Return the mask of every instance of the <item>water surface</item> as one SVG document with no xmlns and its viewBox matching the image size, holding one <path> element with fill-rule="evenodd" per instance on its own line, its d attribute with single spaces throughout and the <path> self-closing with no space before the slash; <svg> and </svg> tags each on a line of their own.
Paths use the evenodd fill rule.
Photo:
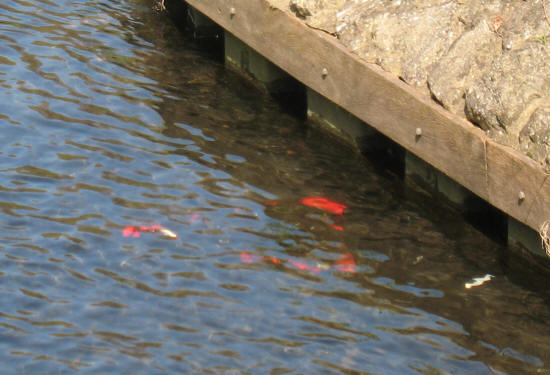
<svg viewBox="0 0 550 375">
<path fill-rule="evenodd" d="M 441 209 L 419 194 L 406 190 L 395 176 L 380 173 L 369 162 L 287 114 L 267 96 L 211 58 L 145 0 L 91 1 L 5 0 L 0 7 L 0 215 L 0 362 L 6 373 L 21 374 L 475 374 L 550 374 L 549 309 L 544 296 L 516 282 L 523 277 L 510 269 L 505 249 L 478 233 L 453 212 Z M 301 203 L 307 197 L 322 197 L 347 207 L 342 215 Z M 467 290 L 463 284 L 488 273 L 495 276 L 488 284 Z M 126 236 L 129 227 L 157 228 L 157 232 L 142 230 Z M 177 234 L 176 240 L 158 231 L 159 225 Z M 343 256 L 357 263 L 338 266 Z"/>
</svg>

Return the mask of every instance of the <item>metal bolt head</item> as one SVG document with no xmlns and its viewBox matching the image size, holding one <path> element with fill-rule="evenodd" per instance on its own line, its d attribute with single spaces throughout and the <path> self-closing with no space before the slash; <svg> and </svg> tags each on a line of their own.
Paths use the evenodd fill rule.
<svg viewBox="0 0 550 375">
<path fill-rule="evenodd" d="M 518 195 L 518 197 L 519 201 L 523 201 L 525 198 L 525 193 L 522 191 L 520 191 Z"/>
<path fill-rule="evenodd" d="M 328 72 L 327 68 L 323 68 L 322 71 L 321 75 L 322 74 L 323 79 L 327 77 L 328 76 Z"/>
<path fill-rule="evenodd" d="M 233 18 L 235 16 L 236 12 L 236 11 L 235 7 L 231 7 L 230 10 L 230 17 Z"/>
<path fill-rule="evenodd" d="M 415 133 L 417 137 L 420 137 L 422 134 L 422 130 L 419 126 L 417 129 L 416 127 Z"/>
</svg>

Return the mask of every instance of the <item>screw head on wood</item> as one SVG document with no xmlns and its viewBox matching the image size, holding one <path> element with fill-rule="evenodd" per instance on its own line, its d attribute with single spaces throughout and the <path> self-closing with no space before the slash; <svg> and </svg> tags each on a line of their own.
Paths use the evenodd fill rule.
<svg viewBox="0 0 550 375">
<path fill-rule="evenodd" d="M 327 77 L 328 76 L 328 72 L 327 68 L 323 68 L 322 71 L 322 75 L 323 79 Z"/>
<path fill-rule="evenodd" d="M 524 200 L 525 198 L 526 197 L 524 192 L 522 191 L 520 191 L 518 195 L 518 198 L 520 202 Z"/>
<path fill-rule="evenodd" d="M 417 137 L 420 137 L 422 134 L 422 130 L 419 126 L 417 129 L 416 127 L 415 133 Z"/>
<path fill-rule="evenodd" d="M 231 7 L 230 10 L 230 17 L 233 18 L 235 16 L 236 12 L 236 11 L 235 7 Z"/>
</svg>

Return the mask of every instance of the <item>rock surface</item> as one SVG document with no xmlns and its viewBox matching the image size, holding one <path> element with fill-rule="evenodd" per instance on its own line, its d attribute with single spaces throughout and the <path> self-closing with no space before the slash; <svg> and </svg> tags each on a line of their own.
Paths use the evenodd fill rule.
<svg viewBox="0 0 550 375">
<path fill-rule="evenodd" d="M 494 139 L 521 151 L 550 169 L 550 0 L 546 4 L 541 0 L 286 0 L 269 0 L 273 5 L 304 19 L 309 26 L 323 30 L 335 36 L 347 47 L 367 62 L 374 63 L 433 98 L 450 111 L 463 116 L 486 131 Z"/>
</svg>

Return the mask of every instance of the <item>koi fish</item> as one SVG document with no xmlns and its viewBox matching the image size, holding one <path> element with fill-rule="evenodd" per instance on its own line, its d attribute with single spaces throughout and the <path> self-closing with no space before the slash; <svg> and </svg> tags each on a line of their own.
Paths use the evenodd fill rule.
<svg viewBox="0 0 550 375">
<path fill-rule="evenodd" d="M 189 219 L 189 220 L 191 223 L 195 223 L 199 217 L 200 218 L 202 215 L 203 214 L 195 213 L 194 213 Z"/>
<path fill-rule="evenodd" d="M 336 230 L 340 231 L 344 231 L 344 228 L 342 226 L 335 224 L 329 224 L 329 226 Z"/>
<path fill-rule="evenodd" d="M 139 238 L 140 236 L 140 231 L 139 227 L 131 226 L 127 226 L 123 229 L 122 233 L 124 237 L 128 237 L 131 236 L 135 238 Z"/>
<path fill-rule="evenodd" d="M 283 263 L 285 262 L 277 258 L 257 255 L 249 252 L 242 251 L 240 254 L 241 260 L 244 263 L 250 264 L 260 262 L 268 262 L 277 265 L 285 264 Z M 341 272 L 355 273 L 357 272 L 356 268 L 357 266 L 354 258 L 352 254 L 348 252 L 338 259 L 335 263 L 336 264 L 335 269 Z M 308 264 L 300 261 L 292 260 L 288 260 L 286 263 L 301 271 L 309 271 L 317 274 L 323 271 L 328 270 L 331 268 L 330 264 L 322 263 L 317 263 L 314 267 Z"/>
<path fill-rule="evenodd" d="M 244 251 L 240 253 L 241 261 L 248 264 L 257 262 L 262 260 L 263 257 L 247 252 L 244 252 Z"/>
<path fill-rule="evenodd" d="M 356 267 L 357 266 L 354 258 L 352 254 L 348 252 L 341 257 L 336 261 L 336 269 L 342 272 L 356 273 L 357 272 Z"/>
<path fill-rule="evenodd" d="M 276 265 L 280 264 L 281 262 L 278 258 L 272 257 L 264 257 L 264 259 L 262 260 L 270 262 Z"/>
<path fill-rule="evenodd" d="M 323 197 L 306 197 L 299 202 L 304 205 L 316 208 L 324 211 L 330 213 L 337 215 L 343 215 L 344 211 L 347 207 L 346 205 L 333 201 Z"/>
<path fill-rule="evenodd" d="M 156 233 L 161 233 L 166 237 L 175 239 L 179 236 L 169 229 L 165 228 L 160 225 L 154 224 L 156 225 L 144 226 L 126 226 L 122 231 L 122 235 L 125 237 L 130 237 L 139 238 L 143 232 Z"/>
<path fill-rule="evenodd" d="M 296 268 L 300 270 L 306 271 L 310 271 L 318 274 L 319 273 L 321 272 L 322 268 L 317 266 L 310 266 L 305 263 L 300 262 L 292 260 L 288 260 L 290 261 L 288 262 Z"/>
<path fill-rule="evenodd" d="M 277 265 L 281 263 L 281 262 L 278 258 L 272 257 L 261 256 L 248 252 L 242 251 L 240 254 L 241 260 L 243 263 L 247 263 L 248 264 L 262 261 L 267 262 L 269 262 Z"/>
<path fill-rule="evenodd" d="M 161 228 L 160 231 L 163 235 L 170 238 L 176 239 L 178 238 L 177 234 L 176 234 L 170 230 L 166 228 Z"/>
</svg>

